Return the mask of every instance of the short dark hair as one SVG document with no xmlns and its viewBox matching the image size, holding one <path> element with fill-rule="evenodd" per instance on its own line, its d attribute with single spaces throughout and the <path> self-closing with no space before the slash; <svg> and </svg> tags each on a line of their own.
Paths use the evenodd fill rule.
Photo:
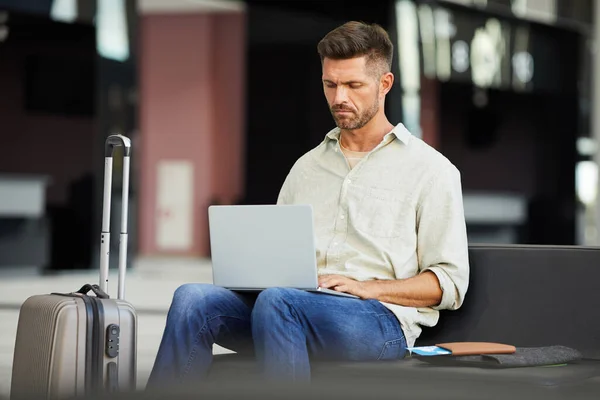
<svg viewBox="0 0 600 400">
<path fill-rule="evenodd" d="M 329 32 L 316 46 L 322 62 L 326 58 L 339 60 L 365 56 L 367 57 L 367 63 L 382 62 L 387 66 L 387 72 L 391 71 L 393 55 L 393 45 L 387 32 L 379 24 L 369 24 L 362 22 L 354 21 L 350 21 Z"/>
</svg>

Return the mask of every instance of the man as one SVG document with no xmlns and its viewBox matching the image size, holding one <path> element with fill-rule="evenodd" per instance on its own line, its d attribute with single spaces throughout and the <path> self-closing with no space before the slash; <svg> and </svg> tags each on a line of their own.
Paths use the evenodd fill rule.
<svg viewBox="0 0 600 400">
<path fill-rule="evenodd" d="M 395 80 L 391 70 L 393 47 L 387 33 L 380 26 L 349 22 L 330 32 L 318 45 L 322 66 L 324 92 L 337 127 L 328 133 L 322 143 L 299 159 L 292 168 L 280 192 L 278 204 L 311 204 L 314 210 L 319 278 L 320 286 L 356 295 L 359 299 L 281 288 L 268 288 L 253 298 L 208 284 L 187 284 L 177 289 L 168 316 L 164 334 L 149 384 L 194 382 L 206 374 L 211 364 L 213 343 L 235 350 L 253 349 L 265 377 L 290 380 L 309 380 L 311 359 L 368 360 L 386 360 L 402 358 L 421 332 L 420 326 L 435 326 L 441 309 L 456 309 L 461 306 L 467 289 L 469 271 L 466 233 L 459 172 L 446 158 L 407 131 L 402 124 L 392 125 L 384 114 L 384 101 Z"/>
</svg>

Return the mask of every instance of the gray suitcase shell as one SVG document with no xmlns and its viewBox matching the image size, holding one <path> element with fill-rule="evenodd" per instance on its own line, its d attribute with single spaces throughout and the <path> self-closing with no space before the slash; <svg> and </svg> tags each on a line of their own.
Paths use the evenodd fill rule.
<svg viewBox="0 0 600 400">
<path fill-rule="evenodd" d="M 101 240 L 100 285 L 87 284 L 74 293 L 51 293 L 32 296 L 22 304 L 19 316 L 13 361 L 11 389 L 11 399 L 60 399 L 136 390 L 137 315 L 133 306 L 123 299 L 126 262 L 127 230 L 127 206 L 128 200 L 130 140 L 122 135 L 110 135 L 106 142 L 104 200 Z M 112 156 L 115 146 L 122 146 L 124 154 L 123 171 L 123 194 L 119 265 L 118 299 L 112 299 L 107 294 L 110 235 L 110 196 L 112 188 Z"/>
</svg>

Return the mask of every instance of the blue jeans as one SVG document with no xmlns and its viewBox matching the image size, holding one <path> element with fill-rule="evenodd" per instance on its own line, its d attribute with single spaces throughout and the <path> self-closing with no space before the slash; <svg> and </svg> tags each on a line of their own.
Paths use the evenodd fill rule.
<svg viewBox="0 0 600 400">
<path fill-rule="evenodd" d="M 239 293 L 208 284 L 184 284 L 176 290 L 167 318 L 166 325 L 156 359 L 149 379 L 148 387 L 197 382 L 207 375 L 212 361 L 212 347 L 214 343 L 237 352 L 254 354 L 265 378 L 292 381 L 310 381 L 310 359 L 371 361 L 403 358 L 406 352 L 406 341 L 399 322 L 392 312 L 376 300 L 363 300 L 284 288 L 269 288 L 257 294 Z"/>
</svg>

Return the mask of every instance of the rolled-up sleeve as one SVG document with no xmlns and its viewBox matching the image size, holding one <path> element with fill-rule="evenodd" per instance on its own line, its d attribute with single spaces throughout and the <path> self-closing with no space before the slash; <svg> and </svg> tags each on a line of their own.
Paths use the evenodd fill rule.
<svg viewBox="0 0 600 400">
<path fill-rule="evenodd" d="M 470 270 L 468 256 L 468 246 L 460 174 L 457 168 L 451 165 L 439 170 L 437 174 L 430 179 L 419 202 L 417 213 L 417 250 L 420 272 L 431 271 L 437 276 L 443 294 L 440 303 L 432 308 L 436 310 L 454 310 L 459 308 L 463 303 L 468 287 Z"/>
</svg>

